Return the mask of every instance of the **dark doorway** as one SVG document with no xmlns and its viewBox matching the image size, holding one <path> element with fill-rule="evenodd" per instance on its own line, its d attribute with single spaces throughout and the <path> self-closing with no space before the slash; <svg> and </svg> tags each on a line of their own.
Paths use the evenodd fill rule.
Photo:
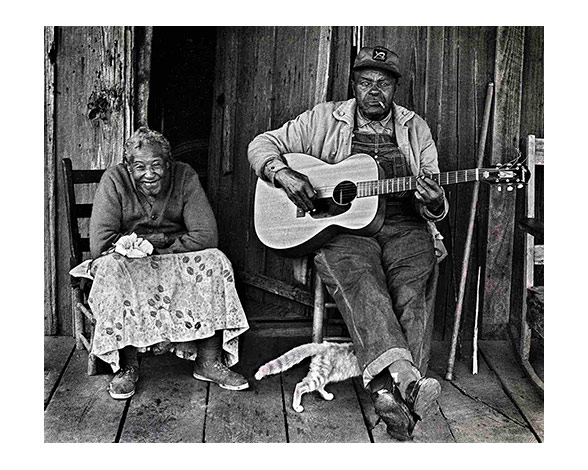
<svg viewBox="0 0 588 470">
<path fill-rule="evenodd" d="M 149 125 L 164 134 L 170 141 L 174 158 L 189 164 L 196 170 L 205 189 L 207 188 L 208 170 L 208 150 L 211 127 L 212 100 L 214 83 L 216 44 L 216 27 L 154 27 L 151 73 L 151 86 L 149 104 Z"/>
</svg>

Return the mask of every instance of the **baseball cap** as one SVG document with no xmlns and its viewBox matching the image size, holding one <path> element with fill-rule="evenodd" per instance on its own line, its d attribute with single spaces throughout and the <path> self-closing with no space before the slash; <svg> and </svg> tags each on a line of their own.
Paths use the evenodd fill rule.
<svg viewBox="0 0 588 470">
<path fill-rule="evenodd" d="M 353 66 L 353 70 L 365 68 L 372 68 L 384 70 L 392 73 L 396 76 L 401 77 L 400 71 L 399 56 L 394 52 L 382 46 L 376 46 L 374 47 L 364 47 L 358 52 Z"/>
</svg>

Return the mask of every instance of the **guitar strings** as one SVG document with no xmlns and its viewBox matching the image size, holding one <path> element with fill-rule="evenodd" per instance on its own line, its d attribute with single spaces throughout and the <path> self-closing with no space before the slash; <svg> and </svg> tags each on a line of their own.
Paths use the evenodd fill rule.
<svg viewBox="0 0 588 470">
<path fill-rule="evenodd" d="M 403 177 L 379 180 L 365 181 L 354 183 L 355 187 L 351 189 L 345 189 L 341 190 L 341 194 L 346 196 L 351 195 L 360 191 L 369 192 L 386 187 L 387 190 L 393 188 L 391 192 L 400 192 L 412 190 L 416 188 L 416 176 Z M 432 179 L 443 184 L 448 184 L 457 183 L 461 179 L 465 182 L 468 176 L 477 176 L 478 171 L 488 171 L 496 169 L 479 168 L 479 169 L 456 170 L 452 172 L 440 173 L 429 175 Z M 324 193 L 325 196 L 329 196 L 330 194 L 337 186 L 330 185 L 314 186 L 316 193 Z"/>
</svg>

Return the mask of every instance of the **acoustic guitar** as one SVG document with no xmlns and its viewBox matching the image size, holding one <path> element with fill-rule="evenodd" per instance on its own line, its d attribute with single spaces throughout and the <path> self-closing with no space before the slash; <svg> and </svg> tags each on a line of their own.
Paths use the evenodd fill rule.
<svg viewBox="0 0 588 470">
<path fill-rule="evenodd" d="M 416 176 L 410 176 L 380 180 L 380 168 L 372 157 L 366 154 L 356 154 L 336 164 L 329 164 L 306 154 L 293 153 L 283 155 L 289 167 L 307 176 L 318 195 L 314 201 L 315 211 L 308 213 L 299 208 L 289 199 L 284 190 L 261 179 L 257 181 L 254 204 L 254 224 L 257 235 L 262 243 L 286 256 L 303 256 L 317 249 L 338 232 L 346 232 L 361 235 L 372 235 L 379 230 L 384 220 L 385 206 L 382 195 L 416 190 Z M 498 165 L 493 168 L 478 168 L 446 172 L 432 175 L 432 179 L 442 186 L 475 181 L 506 185 L 508 191 L 527 183 L 529 170 L 522 164 L 511 165 Z"/>
</svg>

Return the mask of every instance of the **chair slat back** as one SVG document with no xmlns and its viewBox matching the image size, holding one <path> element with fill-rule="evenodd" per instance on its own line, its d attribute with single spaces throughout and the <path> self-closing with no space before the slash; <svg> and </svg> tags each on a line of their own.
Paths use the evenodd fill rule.
<svg viewBox="0 0 588 470">
<path fill-rule="evenodd" d="M 73 170 L 71 159 L 63 157 L 62 164 L 65 186 L 65 198 L 70 245 L 70 265 L 73 267 L 82 262 L 83 254 L 89 252 L 89 237 L 81 237 L 79 227 L 79 219 L 90 218 L 92 210 L 92 204 L 84 203 L 76 203 L 75 190 L 75 184 L 90 184 L 99 182 L 105 170 Z"/>
</svg>

